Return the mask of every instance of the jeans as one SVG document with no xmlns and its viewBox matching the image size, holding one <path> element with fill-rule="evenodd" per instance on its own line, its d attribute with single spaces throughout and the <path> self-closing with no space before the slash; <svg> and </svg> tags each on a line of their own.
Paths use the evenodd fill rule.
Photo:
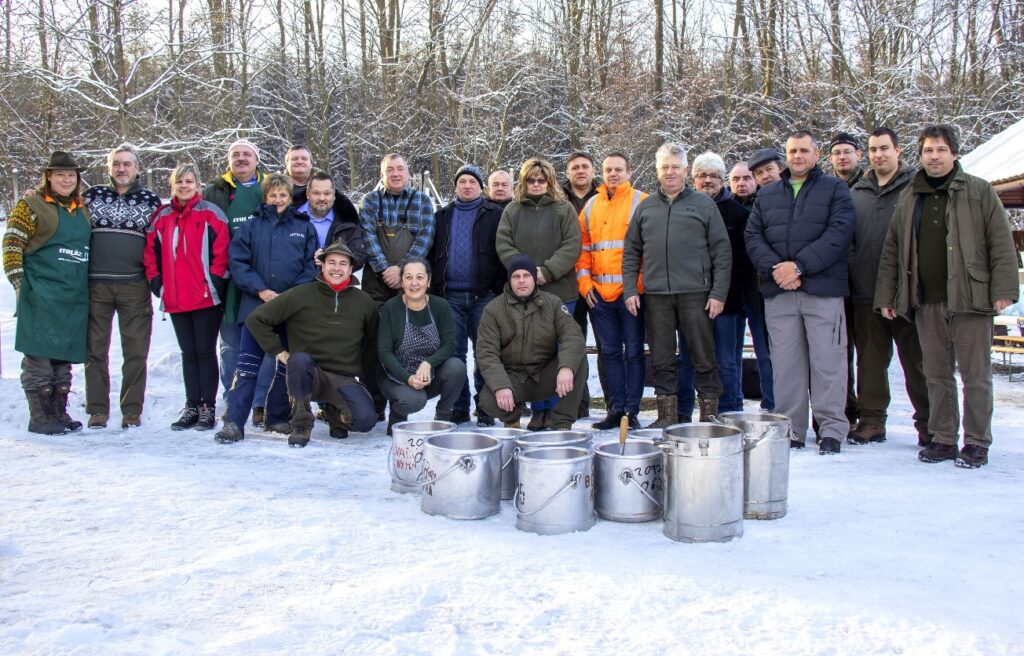
<svg viewBox="0 0 1024 656">
<path fill-rule="evenodd" d="M 541 411 L 550 411 L 558 404 L 561 399 L 556 395 L 541 401 L 531 402 L 531 408 L 534 412 Z M 563 303 L 571 316 L 574 313 L 577 301 L 571 301 L 573 302 Z"/>
<path fill-rule="evenodd" d="M 626 308 L 624 300 L 621 296 L 613 301 L 604 301 L 598 294 L 597 303 L 589 310 L 595 333 L 599 336 L 599 357 L 605 371 L 609 388 L 608 410 L 615 413 L 639 413 L 645 375 L 644 350 L 644 326 L 643 315 L 634 316 Z"/>
<path fill-rule="evenodd" d="M 495 294 L 489 293 L 482 296 L 478 296 L 472 292 L 454 291 L 448 291 L 445 297 L 451 307 L 455 330 L 455 356 L 465 364 L 467 363 L 468 342 L 472 341 L 475 352 L 478 326 L 484 309 L 489 302 L 495 298 Z M 462 390 L 454 405 L 454 414 L 469 413 L 470 405 L 470 392 L 468 378 L 464 383 Z M 481 375 L 474 365 L 473 380 L 474 396 L 477 400 L 484 383 Z"/>
<path fill-rule="evenodd" d="M 723 392 L 719 400 L 719 412 L 743 411 L 742 369 L 742 341 L 745 319 L 743 314 L 723 314 L 714 319 L 713 329 L 715 342 L 715 351 Z"/>
<path fill-rule="evenodd" d="M 372 398 L 366 387 L 351 377 L 322 370 L 308 353 L 300 352 L 290 354 L 287 370 L 287 389 L 292 401 L 292 413 L 291 424 L 293 431 L 308 431 L 313 427 L 314 417 L 309 406 L 311 400 L 339 408 L 346 418 L 345 427 L 356 432 L 367 432 L 373 428 L 377 420 L 377 412 Z"/>
<path fill-rule="evenodd" d="M 750 330 L 757 362 L 760 388 L 762 397 L 760 406 L 762 410 L 773 411 L 775 407 L 773 372 L 770 355 L 770 346 L 764 314 L 763 302 L 759 298 L 755 301 L 744 304 L 743 312 Z M 742 356 L 745 328 L 742 322 L 738 325 L 737 342 L 737 352 Z"/>
<path fill-rule="evenodd" d="M 220 364 L 220 379 L 224 390 L 222 398 L 226 406 L 229 402 L 228 393 L 232 386 L 234 375 L 238 362 L 238 355 L 241 338 L 242 324 L 234 323 L 223 323 L 220 328 L 220 344 L 219 348 Z M 256 382 L 256 387 L 253 399 L 253 407 L 262 406 L 266 399 L 275 370 L 275 358 L 265 357 L 261 365 Z"/>
</svg>

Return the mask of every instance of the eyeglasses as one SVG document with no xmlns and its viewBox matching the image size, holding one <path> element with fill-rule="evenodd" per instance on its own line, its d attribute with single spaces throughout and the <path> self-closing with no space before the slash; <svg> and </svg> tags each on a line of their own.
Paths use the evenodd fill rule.
<svg viewBox="0 0 1024 656">
<path fill-rule="evenodd" d="M 543 178 L 527 178 L 526 180 L 527 184 L 536 185 L 547 184 L 547 179 L 542 177 Z"/>
<path fill-rule="evenodd" d="M 694 174 L 694 179 L 710 178 L 715 179 L 721 179 L 720 176 L 714 173 L 706 173 L 703 172 Z"/>
</svg>

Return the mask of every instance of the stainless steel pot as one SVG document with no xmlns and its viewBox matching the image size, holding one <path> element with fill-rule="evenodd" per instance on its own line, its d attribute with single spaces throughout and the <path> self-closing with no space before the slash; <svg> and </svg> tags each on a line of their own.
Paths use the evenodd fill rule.
<svg viewBox="0 0 1024 656">
<path fill-rule="evenodd" d="M 405 493 L 419 493 L 420 489 L 418 478 L 420 474 L 423 448 L 426 438 L 438 433 L 450 432 L 457 427 L 454 423 L 443 421 L 408 421 L 395 424 L 392 428 L 392 444 L 388 457 L 388 467 L 392 480 L 391 489 L 396 492 Z"/>
<path fill-rule="evenodd" d="M 515 439 L 529 432 L 524 429 L 497 427 L 476 428 L 473 432 L 486 435 L 498 439 L 502 447 L 502 467 L 501 500 L 510 500 L 514 497 L 516 485 L 514 459 Z"/>
<path fill-rule="evenodd" d="M 662 516 L 662 502 L 664 487 L 664 457 L 661 450 L 655 446 L 651 440 L 629 439 L 622 448 L 617 440 L 604 442 L 595 446 L 594 470 L 596 483 L 595 510 L 601 518 L 620 522 L 643 522 L 657 519 Z M 620 447 L 625 452 L 620 455 Z"/>
<path fill-rule="evenodd" d="M 788 417 L 778 414 L 758 412 L 727 412 L 719 415 L 720 421 L 739 427 L 744 433 L 744 519 L 772 520 L 786 516 L 787 506 L 790 453 L 791 423 Z"/>
<path fill-rule="evenodd" d="M 470 432 L 449 432 L 431 436 L 426 439 L 423 449 L 423 464 L 421 474 L 421 510 L 427 514 L 444 516 L 453 519 L 481 519 L 498 513 L 500 508 L 501 462 L 501 446 L 498 440 L 492 437 Z"/>
<path fill-rule="evenodd" d="M 536 448 L 518 455 L 519 473 L 516 495 L 513 501 L 517 514 L 516 529 L 544 535 L 550 535 L 589 530 L 595 524 L 594 503 L 593 454 L 587 449 L 576 447 Z"/>
</svg>

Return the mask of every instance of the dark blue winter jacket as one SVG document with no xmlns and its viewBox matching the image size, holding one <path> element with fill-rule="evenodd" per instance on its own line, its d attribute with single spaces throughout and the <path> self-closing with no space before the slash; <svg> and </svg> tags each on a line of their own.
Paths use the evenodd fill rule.
<svg viewBox="0 0 1024 656">
<path fill-rule="evenodd" d="M 772 267 L 781 262 L 794 260 L 802 272 L 802 284 L 799 290 L 819 297 L 844 297 L 849 295 L 847 259 L 854 231 L 855 219 L 851 196 L 845 181 L 825 174 L 815 165 L 794 199 L 789 170 L 782 172 L 782 179 L 759 190 L 745 230 L 747 252 L 761 279 L 761 288 L 765 298 L 783 293 L 772 277 Z"/>
<path fill-rule="evenodd" d="M 313 281 L 317 272 L 313 256 L 319 245 L 315 229 L 307 218 L 290 205 L 283 214 L 278 215 L 275 207 L 262 203 L 255 217 L 238 228 L 232 237 L 229 250 L 231 278 L 242 293 L 237 322 L 242 324 L 250 312 L 263 303 L 257 293 L 267 289 L 280 293 L 297 285 Z"/>
</svg>

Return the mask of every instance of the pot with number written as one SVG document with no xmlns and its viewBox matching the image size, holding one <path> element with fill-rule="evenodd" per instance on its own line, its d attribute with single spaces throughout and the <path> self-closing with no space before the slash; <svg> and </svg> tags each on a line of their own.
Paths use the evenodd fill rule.
<svg viewBox="0 0 1024 656">
<path fill-rule="evenodd" d="M 595 509 L 600 518 L 621 522 L 643 522 L 657 519 L 662 516 L 662 501 L 664 486 L 663 452 L 650 440 L 629 439 L 622 448 L 624 452 L 620 455 L 620 444 L 618 440 L 610 441 L 596 445 L 594 450 L 595 492 Z"/>
<path fill-rule="evenodd" d="M 392 480 L 391 489 L 396 492 L 405 493 L 419 493 L 420 489 L 418 478 L 420 474 L 423 448 L 426 438 L 438 433 L 450 432 L 457 427 L 454 423 L 443 421 L 408 421 L 395 424 L 392 429 L 392 444 L 388 457 L 388 467 Z"/>
</svg>

